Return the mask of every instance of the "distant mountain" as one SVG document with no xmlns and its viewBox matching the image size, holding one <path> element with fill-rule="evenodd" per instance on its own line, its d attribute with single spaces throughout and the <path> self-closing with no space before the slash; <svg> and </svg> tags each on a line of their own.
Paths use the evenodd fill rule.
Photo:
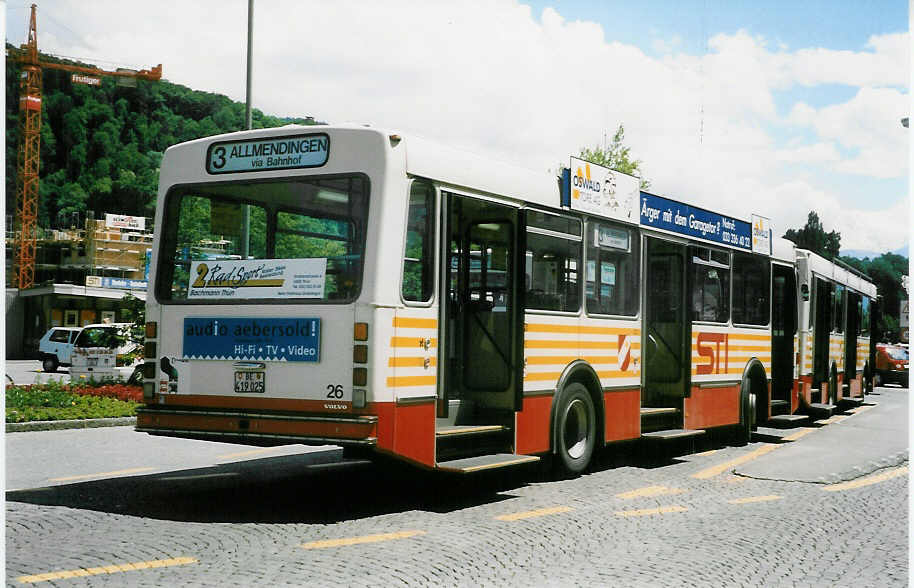
<svg viewBox="0 0 914 588">
<path fill-rule="evenodd" d="M 840 255 L 850 257 L 861 259 L 867 258 L 874 259 L 887 252 L 878 252 L 867 250 L 841 249 Z M 906 257 L 909 257 L 909 244 L 905 244 L 904 246 L 895 250 L 888 252 Z"/>
</svg>

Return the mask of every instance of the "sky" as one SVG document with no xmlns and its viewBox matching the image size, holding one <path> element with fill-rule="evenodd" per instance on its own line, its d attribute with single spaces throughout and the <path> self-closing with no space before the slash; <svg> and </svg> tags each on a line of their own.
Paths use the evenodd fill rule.
<svg viewBox="0 0 914 588">
<path fill-rule="evenodd" d="M 613 0 L 347 1 L 254 0 L 253 107 L 275 116 L 311 116 L 320 121 L 365 123 L 405 134 L 416 134 L 531 169 L 555 171 L 582 148 L 604 144 L 623 123 L 626 142 L 655 193 L 748 220 L 752 212 L 770 217 L 775 234 L 804 226 L 809 211 L 816 211 L 826 230 L 840 231 L 842 250 L 892 251 L 909 244 L 909 133 L 899 122 L 911 109 L 911 87 L 908 3 L 903 0 L 712 1 L 702 0 L 621 2 Z M 102 67 L 163 65 L 163 77 L 172 82 L 245 101 L 247 1 L 41 0 L 38 9 L 38 41 L 41 52 L 84 59 Z M 29 2 L 7 1 L 7 41 L 17 45 L 25 41 Z"/>
</svg>

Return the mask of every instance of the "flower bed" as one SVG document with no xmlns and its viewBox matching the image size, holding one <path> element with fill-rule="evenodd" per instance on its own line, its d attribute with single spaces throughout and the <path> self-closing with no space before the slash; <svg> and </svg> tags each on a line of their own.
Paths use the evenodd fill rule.
<svg viewBox="0 0 914 588">
<path fill-rule="evenodd" d="M 26 422 L 44 420 L 82 419 L 135 416 L 137 407 L 142 403 L 142 387 L 122 384 L 84 385 L 68 385 L 55 382 L 26 386 L 7 386 L 6 391 L 6 422 Z"/>
</svg>

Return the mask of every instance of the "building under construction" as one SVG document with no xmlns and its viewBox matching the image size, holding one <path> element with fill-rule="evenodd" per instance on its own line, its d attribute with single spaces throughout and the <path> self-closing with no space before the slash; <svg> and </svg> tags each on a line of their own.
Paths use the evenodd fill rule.
<svg viewBox="0 0 914 588">
<path fill-rule="evenodd" d="M 144 300 L 147 284 L 149 257 L 152 245 L 152 219 L 110 214 L 102 219 L 87 218 L 82 226 L 63 229 L 38 229 L 35 254 L 35 278 L 33 287 L 23 290 L 8 286 L 6 297 L 6 346 L 8 359 L 29 358 L 36 352 L 39 338 L 52 326 L 77 326 L 109 320 L 113 322 L 127 319 L 121 314 L 122 298 L 129 293 Z M 12 278 L 14 256 L 21 234 L 8 229 L 6 236 L 6 273 Z"/>
</svg>

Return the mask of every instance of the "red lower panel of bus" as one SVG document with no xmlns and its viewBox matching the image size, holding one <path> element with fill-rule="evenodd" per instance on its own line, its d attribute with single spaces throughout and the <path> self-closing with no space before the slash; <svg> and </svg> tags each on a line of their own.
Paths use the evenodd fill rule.
<svg viewBox="0 0 914 588">
<path fill-rule="evenodd" d="M 721 426 L 738 424 L 740 419 L 739 398 L 739 384 L 732 385 L 734 386 L 701 388 L 693 385 L 690 397 L 685 399 L 684 405 L 685 411 L 684 425 L 686 429 L 702 429 Z"/>
<path fill-rule="evenodd" d="M 611 390 L 604 391 L 605 419 L 605 441 L 610 442 L 638 438 L 641 432 L 640 407 L 640 388 L 633 389 Z"/>
<path fill-rule="evenodd" d="M 320 400 L 308 400 L 273 398 L 267 398 L 260 396 L 240 396 L 165 394 L 157 396 L 160 405 L 173 406 L 183 406 L 254 410 L 270 410 L 296 412 L 316 412 L 332 414 L 337 413 L 345 415 L 350 414 L 350 402 L 332 400 L 329 404 L 340 408 L 331 413 L 328 409 L 328 401 Z M 363 410 L 356 413 L 363 414 L 367 411 Z"/>
<path fill-rule="evenodd" d="M 536 396 L 525 396 L 523 400 L 523 410 L 517 413 L 516 423 L 517 425 L 516 432 L 515 453 L 526 455 L 548 452 L 550 448 L 550 431 L 552 402 L 554 397 L 552 393 Z"/>
<path fill-rule="evenodd" d="M 280 416 L 273 416 L 268 419 L 245 415 L 191 414 L 183 414 L 146 412 L 137 415 L 137 428 L 166 430 L 191 431 L 198 433 L 217 433 L 263 435 L 277 435 L 289 437 L 362 440 L 374 437 L 376 427 L 375 423 L 350 423 L 313 421 L 303 422 L 293 417 L 285 419 Z"/>
<path fill-rule="evenodd" d="M 432 400 L 426 403 L 420 404 L 393 406 L 395 415 L 394 426 L 395 430 L 393 452 L 397 455 L 433 468 L 435 464 L 435 404 Z M 380 422 L 386 420 L 379 411 Z"/>
</svg>

